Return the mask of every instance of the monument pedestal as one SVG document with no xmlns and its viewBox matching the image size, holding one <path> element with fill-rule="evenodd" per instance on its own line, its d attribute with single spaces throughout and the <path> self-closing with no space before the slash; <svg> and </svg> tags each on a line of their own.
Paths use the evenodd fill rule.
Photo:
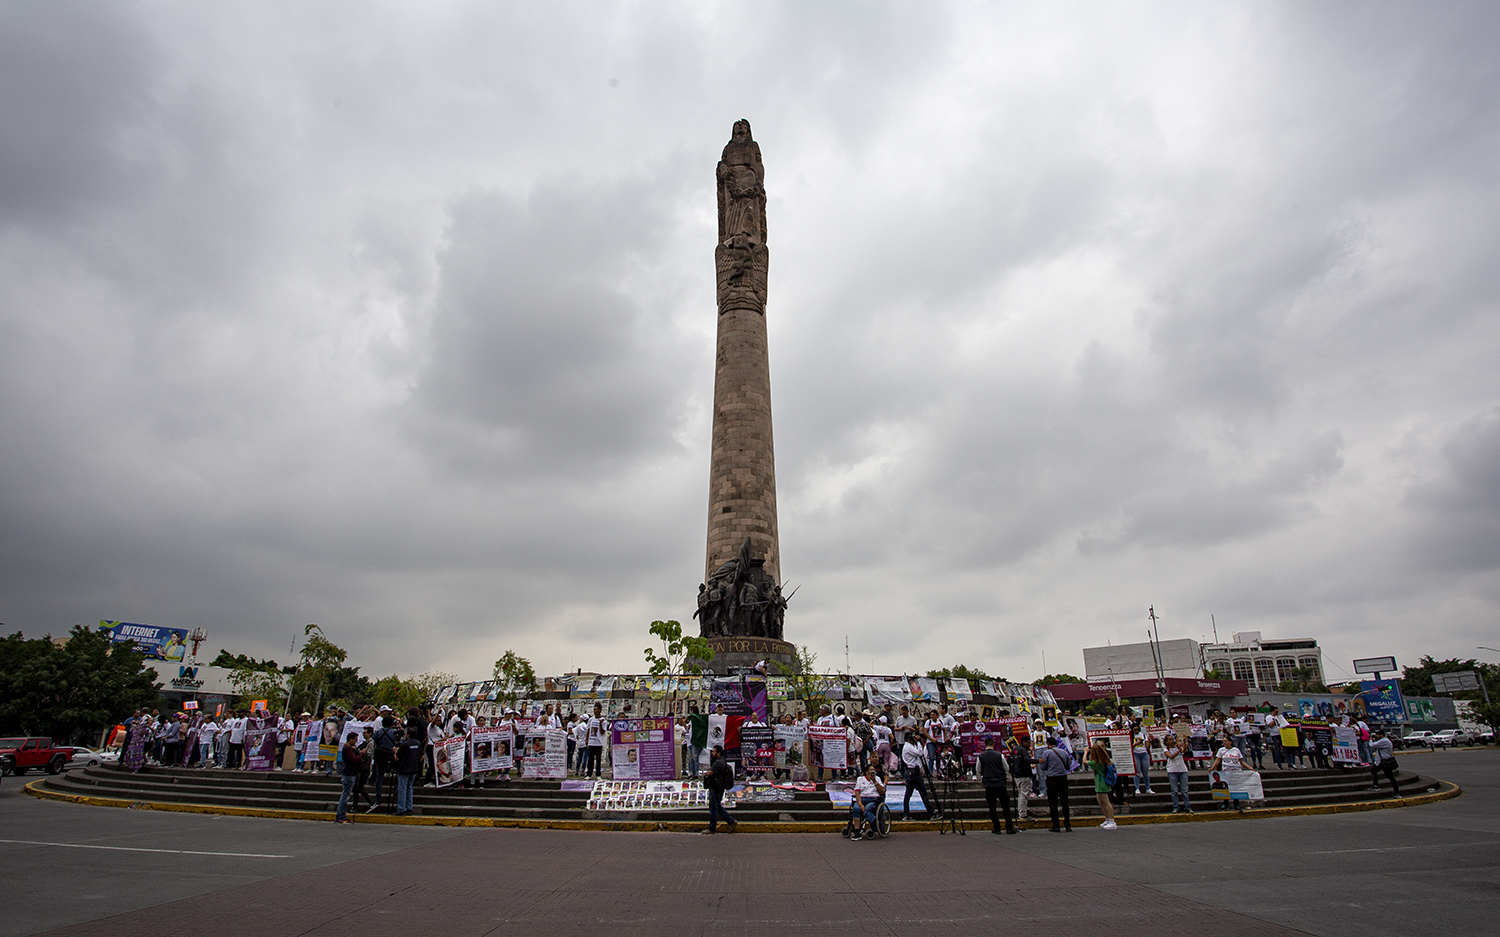
<svg viewBox="0 0 1500 937">
<path fill-rule="evenodd" d="M 750 669 L 762 660 L 767 661 L 769 675 L 797 673 L 796 647 L 789 642 L 772 638 L 740 636 L 718 636 L 707 638 L 708 643 L 715 650 L 715 656 L 703 669 L 716 674 L 727 674 L 736 668 Z"/>
</svg>

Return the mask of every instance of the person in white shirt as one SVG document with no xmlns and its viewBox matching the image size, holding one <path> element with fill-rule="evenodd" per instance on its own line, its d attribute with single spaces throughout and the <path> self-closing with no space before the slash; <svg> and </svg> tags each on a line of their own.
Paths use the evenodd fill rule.
<svg viewBox="0 0 1500 937">
<path fill-rule="evenodd" d="M 588 752 L 585 773 L 597 779 L 601 776 L 601 770 L 602 754 L 605 737 L 609 731 L 607 722 L 603 717 L 601 704 L 595 703 L 594 708 L 594 715 L 588 720 L 586 734 L 587 748 Z"/>
<path fill-rule="evenodd" d="M 913 727 L 908 729 L 907 740 L 902 747 L 902 764 L 906 782 L 906 788 L 901 819 L 910 820 L 909 804 L 913 790 L 920 794 L 928 819 L 941 819 L 942 815 L 924 782 L 924 773 L 926 757 L 925 738 L 921 729 Z"/>
<path fill-rule="evenodd" d="M 868 764 L 863 775 L 856 781 L 851 802 L 851 840 L 858 840 L 862 838 L 863 826 L 867 821 L 873 825 L 878 805 L 885 800 L 886 785 L 873 762 Z"/>
<path fill-rule="evenodd" d="M 1188 770 L 1185 759 L 1185 748 L 1175 734 L 1169 734 L 1164 741 L 1166 763 L 1173 813 L 1191 813 L 1188 791 Z"/>
<path fill-rule="evenodd" d="M 295 723 L 283 713 L 278 722 L 277 737 L 277 758 L 274 770 L 281 770 L 285 757 L 286 750 L 291 740 L 292 734 L 295 729 Z"/>
<path fill-rule="evenodd" d="M 894 721 L 895 742 L 896 746 L 904 746 L 907 740 L 909 730 L 918 727 L 918 721 L 910 714 L 908 705 L 901 705 L 899 714 Z"/>
<path fill-rule="evenodd" d="M 871 727 L 874 734 L 876 755 L 887 772 L 894 770 L 897 762 L 892 749 L 893 734 L 886 717 L 882 714 Z"/>
<path fill-rule="evenodd" d="M 229 761 L 227 768 L 237 768 L 242 766 L 243 743 L 247 719 L 237 715 L 226 723 L 229 733 Z"/>
<path fill-rule="evenodd" d="M 211 716 L 199 727 L 198 736 L 201 760 L 199 767 L 208 768 L 214 764 L 214 742 L 220 728 Z"/>
</svg>

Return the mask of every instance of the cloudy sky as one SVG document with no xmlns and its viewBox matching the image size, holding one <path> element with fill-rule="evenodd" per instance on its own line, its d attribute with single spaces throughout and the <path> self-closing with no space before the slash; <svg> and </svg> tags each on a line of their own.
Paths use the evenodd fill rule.
<svg viewBox="0 0 1500 937">
<path fill-rule="evenodd" d="M 925 4 L 57 3 L 0 6 L 0 621 L 33 636 L 107 618 L 209 630 L 209 647 L 282 657 L 303 623 L 318 622 L 367 674 L 443 669 L 476 679 L 509 647 L 547 671 L 640 669 L 650 620 L 689 617 L 704 561 L 714 325 L 715 164 L 735 118 L 749 118 L 766 160 L 771 261 L 769 311 L 784 576 L 798 591 L 785 630 L 829 666 L 859 671 L 901 673 L 961 662 L 1016 680 L 1082 668 L 1082 646 L 1143 640 L 1153 604 L 1165 639 L 1247 630 L 1320 639 L 1334 679 L 1359 655 L 1469 656 L 1500 637 L 1500 11 L 1492 4 Z"/>
</svg>

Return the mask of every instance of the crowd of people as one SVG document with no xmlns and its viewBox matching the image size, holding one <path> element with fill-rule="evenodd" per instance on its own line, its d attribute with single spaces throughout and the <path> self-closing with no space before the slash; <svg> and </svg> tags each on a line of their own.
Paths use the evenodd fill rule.
<svg viewBox="0 0 1500 937">
<path fill-rule="evenodd" d="M 1053 832 L 1072 832 L 1068 780 L 1074 772 L 1089 771 L 1106 830 L 1116 828 L 1115 811 L 1131 796 L 1154 793 L 1152 769 L 1166 775 L 1172 813 L 1193 813 L 1188 770 L 1264 770 L 1267 754 L 1279 770 L 1328 767 L 1326 751 L 1306 745 L 1283 745 L 1281 730 L 1292 724 L 1273 706 L 1263 713 L 1213 714 L 1193 732 L 1207 741 L 1193 746 L 1173 732 L 1150 734 L 1144 721 L 1124 705 L 1103 727 L 1129 732 L 1133 771 L 1119 772 L 1110 746 L 1085 735 L 1074 718 L 1049 727 L 1040 719 L 1007 739 L 986 738 L 985 751 L 967 765 L 960 750 L 959 720 L 943 705 L 919 714 L 911 704 L 890 704 L 850 711 L 823 704 L 815 717 L 803 712 L 778 717 L 777 725 L 836 727 L 846 732 L 847 769 L 814 768 L 816 779 L 852 781 L 851 820 L 857 836 L 878 797 L 882 801 L 891 778 L 899 778 L 906 788 L 900 818 L 910 819 L 913 794 L 928 819 L 942 819 L 934 779 L 973 776 L 984 788 L 994 833 L 1014 833 L 1035 801 L 1045 800 Z M 270 766 L 340 777 L 343 786 L 335 817 L 346 824 L 363 803 L 367 814 L 389 807 L 397 816 L 413 813 L 414 788 L 436 784 L 435 745 L 486 728 L 523 729 L 520 714 L 511 707 L 492 717 L 423 705 L 398 716 L 388 705 L 350 713 L 333 706 L 321 717 L 229 710 L 219 718 L 211 714 L 136 711 L 123 725 L 121 766 L 133 771 L 151 765 L 247 770 L 246 740 L 253 728 L 264 747 L 267 732 L 274 732 L 275 755 Z M 603 777 L 611 723 L 596 702 L 591 712 L 566 712 L 551 703 L 523 725 L 566 732 L 568 774 L 582 778 Z M 699 778 L 720 797 L 711 801 L 709 833 L 721 818 L 733 829 L 734 822 L 722 808 L 722 794 L 734 786 L 733 770 L 719 748 L 706 755 L 693 735 L 697 707 L 674 719 L 675 741 L 681 751 L 682 777 Z M 1356 731 L 1361 762 L 1370 769 L 1373 791 L 1382 772 L 1399 798 L 1392 741 L 1357 717 L 1344 716 L 1345 724 Z M 468 774 L 468 786 L 510 782 L 515 767 Z M 313 722 L 320 722 L 323 760 L 301 744 Z M 790 764 L 774 769 L 776 779 L 792 778 Z M 294 764 L 285 757 L 288 745 L 296 747 Z"/>
</svg>

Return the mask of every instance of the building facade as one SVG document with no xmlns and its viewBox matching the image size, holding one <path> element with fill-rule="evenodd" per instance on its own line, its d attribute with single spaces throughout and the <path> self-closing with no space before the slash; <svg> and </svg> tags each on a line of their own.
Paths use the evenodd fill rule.
<svg viewBox="0 0 1500 937">
<path fill-rule="evenodd" d="M 1202 676 L 1202 662 L 1198 643 L 1191 639 L 1176 639 L 1157 642 L 1154 646 L 1148 642 L 1088 648 L 1083 649 L 1086 680 L 1093 682 L 1156 679 L 1158 658 L 1165 678 L 1196 679 Z"/>
<path fill-rule="evenodd" d="M 1311 638 L 1263 639 L 1260 632 L 1243 632 L 1232 634 L 1230 642 L 1200 645 L 1201 659 L 1205 672 L 1217 672 L 1221 678 L 1242 681 L 1258 691 L 1271 691 L 1281 684 L 1296 679 L 1298 670 L 1310 671 L 1311 679 L 1319 683 L 1326 683 L 1320 649 L 1316 640 Z"/>
</svg>

